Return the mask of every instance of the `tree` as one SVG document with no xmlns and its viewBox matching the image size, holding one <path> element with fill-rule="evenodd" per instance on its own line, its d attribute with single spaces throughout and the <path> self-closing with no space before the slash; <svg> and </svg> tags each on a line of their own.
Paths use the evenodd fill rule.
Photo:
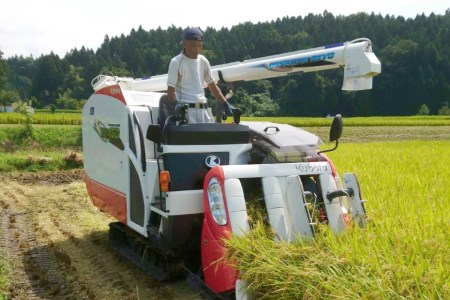
<svg viewBox="0 0 450 300">
<path fill-rule="evenodd" d="M 19 57 L 15 56 L 7 60 L 9 70 L 8 81 L 9 81 L 8 85 L 9 89 L 17 91 L 21 99 L 26 99 L 30 98 L 31 94 L 31 90 L 33 73 L 35 68 L 35 60 L 31 57 L 27 57 L 25 58 L 21 56 Z"/>
<path fill-rule="evenodd" d="M 13 103 L 19 100 L 19 97 L 17 93 L 13 91 L 8 91 L 0 90 L 0 104 L 2 105 L 2 109 L 0 109 L 0 111 L 6 111 L 8 106 Z"/>
<path fill-rule="evenodd" d="M 253 94 L 249 95 L 246 90 L 242 88 L 238 88 L 235 96 L 237 104 L 236 104 L 242 111 L 245 116 L 276 116 L 279 112 L 279 108 L 278 104 L 273 101 L 270 97 L 269 93 L 263 93 Z"/>
<path fill-rule="evenodd" d="M 442 105 L 442 106 L 438 111 L 438 115 L 450 115 L 450 109 L 448 105 L 448 102 L 444 102 Z"/>
<path fill-rule="evenodd" d="M 287 81 L 287 83 L 281 88 L 280 93 L 281 95 L 279 101 L 283 115 L 291 116 L 296 114 L 297 113 L 295 108 L 296 108 L 295 104 L 296 98 L 298 94 L 298 84 L 296 80 L 291 79 Z"/>
<path fill-rule="evenodd" d="M 70 96 L 71 94 L 71 90 L 69 89 L 62 94 L 63 95 L 60 94 L 58 98 L 56 100 L 56 105 L 58 108 L 75 110 L 78 109 L 80 109 L 80 103 L 75 99 Z"/>
<path fill-rule="evenodd" d="M 64 79 L 63 85 L 62 86 L 64 91 L 70 91 L 70 95 L 69 96 L 76 99 L 80 99 L 84 98 L 85 94 L 84 87 L 84 79 L 81 75 L 83 71 L 83 67 L 76 67 L 73 65 L 69 65 L 69 69 L 66 73 Z"/>
<path fill-rule="evenodd" d="M 413 19 L 386 15 L 359 13 L 346 16 L 335 16 L 327 11 L 320 14 L 310 14 L 306 16 L 286 17 L 273 21 L 254 24 L 247 22 L 228 28 L 217 29 L 206 27 L 203 53 L 209 58 L 212 66 L 263 57 L 273 54 L 289 52 L 347 41 L 363 36 L 371 39 L 373 50 L 382 63 L 382 73 L 374 78 L 373 90 L 351 93 L 340 92 L 342 70 L 332 70 L 319 73 L 308 73 L 252 82 L 234 83 L 246 90 L 248 97 L 269 92 L 269 99 L 274 99 L 280 108 L 279 113 L 284 115 L 305 116 L 322 116 L 327 114 L 342 113 L 348 116 L 393 115 L 413 115 L 424 102 L 433 114 L 438 112 L 443 101 L 450 102 L 450 13 L 450 9 L 443 15 L 432 14 L 428 17 L 422 14 Z M 92 91 L 90 81 L 100 73 L 136 77 L 166 74 L 170 59 L 179 52 L 183 28 L 172 26 L 165 30 L 158 28 L 147 31 L 142 28 L 132 29 L 130 34 L 111 38 L 106 35 L 100 48 L 94 51 L 83 47 L 72 50 L 62 59 L 53 54 L 36 58 L 14 57 L 4 60 L 0 57 L 0 89 L 16 90 L 22 100 L 34 96 L 39 99 L 33 105 L 45 106 L 54 102 L 59 95 L 71 89 L 70 99 L 86 99 Z"/>
<path fill-rule="evenodd" d="M 37 64 L 36 71 L 33 77 L 32 91 L 32 95 L 38 99 L 44 106 L 55 102 L 57 95 L 59 89 L 63 82 L 64 76 L 62 71 L 61 64 L 59 57 L 52 53 L 50 55 L 42 56 L 38 59 Z"/>
<path fill-rule="evenodd" d="M 101 69 L 100 74 L 105 74 L 112 75 L 120 77 L 130 77 L 131 75 L 130 71 L 128 69 L 120 67 L 105 67 Z"/>
<path fill-rule="evenodd" d="M 411 115 L 415 113 L 417 108 L 423 99 L 418 98 L 419 93 L 417 89 L 419 85 L 411 85 L 411 79 L 418 73 L 418 63 L 420 60 L 417 56 L 418 43 L 409 39 L 402 39 L 384 48 L 381 52 L 384 72 L 388 74 L 383 74 L 382 79 L 384 82 L 384 90 L 389 91 L 389 96 L 380 99 L 385 111 L 382 113 L 387 115 L 392 114 L 396 115 L 403 114 Z"/>
<path fill-rule="evenodd" d="M 5 87 L 7 83 L 8 67 L 7 63 L 3 60 L 2 55 L 3 57 L 3 53 L 0 49 L 0 89 L 1 91 Z"/>
<path fill-rule="evenodd" d="M 428 115 L 430 114 L 430 110 L 426 104 L 422 104 L 419 109 L 417 113 L 417 115 Z"/>
</svg>

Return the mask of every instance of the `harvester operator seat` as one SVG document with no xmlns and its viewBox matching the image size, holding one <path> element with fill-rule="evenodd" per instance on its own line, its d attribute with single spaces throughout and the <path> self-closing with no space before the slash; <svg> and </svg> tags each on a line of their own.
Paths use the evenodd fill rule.
<svg viewBox="0 0 450 300">
<path fill-rule="evenodd" d="M 168 96 L 169 95 L 165 94 L 161 96 L 159 103 L 159 108 L 158 123 L 161 127 L 163 130 L 166 121 L 169 116 L 175 115 L 175 103 L 169 100 Z"/>
</svg>

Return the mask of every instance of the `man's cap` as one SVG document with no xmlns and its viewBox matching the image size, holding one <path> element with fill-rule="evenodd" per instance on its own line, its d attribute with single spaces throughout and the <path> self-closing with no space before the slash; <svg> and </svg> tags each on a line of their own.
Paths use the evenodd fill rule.
<svg viewBox="0 0 450 300">
<path fill-rule="evenodd" d="M 184 40 L 190 40 L 199 41 L 203 41 L 203 35 L 202 31 L 199 28 L 193 27 L 186 29 L 184 33 Z"/>
</svg>

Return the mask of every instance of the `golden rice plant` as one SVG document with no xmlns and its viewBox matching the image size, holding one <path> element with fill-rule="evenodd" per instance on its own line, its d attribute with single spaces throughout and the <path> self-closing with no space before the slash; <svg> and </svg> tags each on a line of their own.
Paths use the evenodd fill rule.
<svg viewBox="0 0 450 300">
<path fill-rule="evenodd" d="M 370 220 L 364 229 L 353 227 L 336 236 L 328 229 L 320 230 L 312 242 L 300 241 L 293 243 L 276 242 L 261 225 L 256 226 L 249 235 L 232 237 L 227 243 L 229 257 L 233 257 L 249 290 L 260 299 L 450 299 L 450 273 L 448 269 L 450 262 L 450 202 L 448 184 L 450 180 L 450 141 L 409 141 L 396 142 L 353 144 L 342 144 L 337 150 L 328 154 L 340 173 L 353 171 L 358 175 L 364 198 L 368 200 L 366 207 Z"/>
</svg>

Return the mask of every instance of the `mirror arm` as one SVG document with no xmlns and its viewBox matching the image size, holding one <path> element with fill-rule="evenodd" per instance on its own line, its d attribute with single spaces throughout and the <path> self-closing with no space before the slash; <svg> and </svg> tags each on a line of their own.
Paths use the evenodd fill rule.
<svg viewBox="0 0 450 300">
<path fill-rule="evenodd" d="M 318 152 L 317 154 L 328 152 L 335 151 L 333 150 L 337 149 L 338 145 L 338 140 L 336 140 L 335 146 L 331 149 L 323 150 Z"/>
</svg>

